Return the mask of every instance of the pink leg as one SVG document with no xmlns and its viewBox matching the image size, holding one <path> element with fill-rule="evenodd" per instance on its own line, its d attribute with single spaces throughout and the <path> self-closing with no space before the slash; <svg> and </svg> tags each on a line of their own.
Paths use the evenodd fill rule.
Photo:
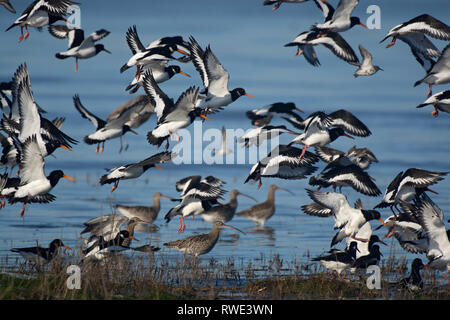
<svg viewBox="0 0 450 320">
<path fill-rule="evenodd" d="M 305 154 L 306 150 L 309 146 L 305 144 L 305 145 L 302 151 L 301 155 L 298 160 L 299 164 L 303 158 Z"/>
<path fill-rule="evenodd" d="M 23 26 L 20 26 L 21 32 L 21 36 L 19 38 L 18 42 L 20 43 L 23 39 L 24 38 L 23 31 Z"/>
<path fill-rule="evenodd" d="M 29 35 L 28 26 L 25 26 L 26 30 L 26 32 L 24 36 L 24 40 L 26 40 L 27 39 Z"/>
<path fill-rule="evenodd" d="M 437 117 L 438 117 L 439 113 L 439 112 L 436 106 L 434 106 L 434 109 L 431 113 L 432 116 Z"/>
<path fill-rule="evenodd" d="M 278 1 L 274 6 L 272 9 L 274 11 L 278 9 L 281 5 L 282 4 L 281 1 Z"/>
<path fill-rule="evenodd" d="M 433 85 L 429 84 L 429 89 L 427 95 L 427 97 L 430 97 L 432 94 L 432 86 Z"/>
<path fill-rule="evenodd" d="M 26 207 L 27 201 L 25 200 L 22 208 L 20 212 L 20 216 L 23 217 L 24 215 L 24 214 Z"/>
</svg>

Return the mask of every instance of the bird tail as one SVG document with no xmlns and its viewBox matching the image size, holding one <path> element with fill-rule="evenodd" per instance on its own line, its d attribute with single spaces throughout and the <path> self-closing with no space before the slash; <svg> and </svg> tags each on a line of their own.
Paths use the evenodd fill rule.
<svg viewBox="0 0 450 320">
<path fill-rule="evenodd" d="M 415 87 L 422 83 L 423 79 L 422 79 L 420 80 L 419 80 L 414 83 L 414 87 Z"/>
<path fill-rule="evenodd" d="M 100 181 L 99 181 L 101 185 L 107 184 L 111 184 L 111 183 L 115 182 L 116 179 L 114 179 L 108 178 L 108 175 L 106 174 L 104 175 L 100 178 Z"/>
<path fill-rule="evenodd" d="M 152 145 L 157 145 L 159 147 L 163 142 L 166 138 L 167 137 L 155 137 L 151 131 L 149 133 L 148 131 L 147 138 L 148 142 Z"/>
<path fill-rule="evenodd" d="M 177 215 L 181 214 L 180 213 L 176 207 L 175 207 L 171 209 L 170 209 L 167 213 L 164 218 L 166 221 L 166 223 L 170 222 L 171 219 Z"/>
<path fill-rule="evenodd" d="M 126 70 L 130 68 L 127 64 L 124 64 L 120 69 L 120 73 L 122 73 Z"/>
</svg>

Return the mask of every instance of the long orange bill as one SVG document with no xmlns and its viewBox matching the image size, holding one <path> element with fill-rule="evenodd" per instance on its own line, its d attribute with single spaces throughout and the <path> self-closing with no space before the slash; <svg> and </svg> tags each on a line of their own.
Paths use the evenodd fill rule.
<svg viewBox="0 0 450 320">
<path fill-rule="evenodd" d="M 251 98 L 253 98 L 255 97 L 247 93 L 245 93 L 245 95 Z"/>
<path fill-rule="evenodd" d="M 207 120 L 212 120 L 204 115 L 200 114 L 199 116 L 204 119 Z"/>
<path fill-rule="evenodd" d="M 154 165 L 155 168 L 159 170 L 164 170 L 162 168 L 157 165 Z"/>
<path fill-rule="evenodd" d="M 192 77 L 190 75 L 180 70 L 179 73 L 188 77 Z"/>
<path fill-rule="evenodd" d="M 295 111 L 296 110 L 300 112 L 303 113 L 305 112 L 301 109 L 297 107 L 295 107 Z"/>
<path fill-rule="evenodd" d="M 66 245 L 64 245 L 62 246 L 66 249 L 73 250 L 71 248 Z"/>
<path fill-rule="evenodd" d="M 380 217 L 379 220 L 385 227 L 389 229 L 385 223 Z"/>
<path fill-rule="evenodd" d="M 190 54 L 185 51 L 181 49 L 177 49 L 177 51 L 185 55 L 189 55 Z"/>
<path fill-rule="evenodd" d="M 71 149 L 61 144 L 59 147 L 65 149 L 69 151 L 73 151 Z"/>
<path fill-rule="evenodd" d="M 75 181 L 76 181 L 76 178 L 71 177 L 64 174 L 63 177 L 70 180 Z"/>
<path fill-rule="evenodd" d="M 141 241 L 137 239 L 131 235 L 129 235 L 129 238 L 134 240 L 137 241 Z"/>
<path fill-rule="evenodd" d="M 360 24 L 361 26 L 367 29 L 369 28 L 365 25 L 361 23 Z"/>
</svg>

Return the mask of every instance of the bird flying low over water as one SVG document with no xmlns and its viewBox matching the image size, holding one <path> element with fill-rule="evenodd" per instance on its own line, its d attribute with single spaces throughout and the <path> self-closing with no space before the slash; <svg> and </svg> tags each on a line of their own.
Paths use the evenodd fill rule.
<svg viewBox="0 0 450 320">
<path fill-rule="evenodd" d="M 306 189 L 308 194 L 314 202 L 323 207 L 330 209 L 328 216 L 333 215 L 335 222 L 334 229 L 342 229 L 332 238 L 331 247 L 346 237 L 350 237 L 355 240 L 364 241 L 369 241 L 369 239 L 360 239 L 355 236 L 361 226 L 368 221 L 376 219 L 380 221 L 383 225 L 384 223 L 379 212 L 375 210 L 366 210 L 358 208 L 352 208 L 349 204 L 345 195 L 333 192 L 324 192 L 315 190 Z M 302 207 L 307 214 L 315 214 L 305 208 Z"/>
<path fill-rule="evenodd" d="M 421 104 L 420 104 L 415 108 L 421 108 L 428 105 L 433 105 L 434 109 L 431 113 L 432 116 L 436 117 L 439 115 L 439 111 L 450 113 L 450 90 L 446 90 L 435 94 L 431 96 L 427 99 Z"/>
<path fill-rule="evenodd" d="M 322 24 L 317 24 L 313 25 L 311 29 L 314 31 L 324 31 L 343 32 L 348 30 L 356 25 L 360 25 L 367 29 L 367 26 L 362 23 L 361 22 L 359 17 L 351 16 L 352 12 L 358 4 L 360 0 L 340 0 L 335 10 L 330 6 L 326 0 L 319 0 L 314 2 L 320 7 L 322 6 L 318 2 L 320 1 L 326 5 L 326 10 L 321 8 L 324 14 L 325 18 L 325 22 Z"/>
<path fill-rule="evenodd" d="M 330 163 L 341 158 L 346 158 L 353 163 L 357 165 L 362 169 L 365 170 L 369 168 L 372 162 L 379 162 L 371 150 L 367 148 L 358 148 L 355 146 L 353 146 L 345 153 L 339 150 L 338 150 L 324 146 L 316 146 L 315 149 L 316 153 L 321 159 L 323 162 Z"/>
<path fill-rule="evenodd" d="M 253 98 L 253 97 L 242 88 L 236 88 L 230 91 L 228 88 L 229 74 L 212 51 L 209 44 L 205 50 L 203 50 L 195 39 L 191 35 L 190 39 L 191 43 L 191 58 L 194 65 L 201 77 L 206 95 L 203 99 L 199 100 L 198 107 L 205 109 L 205 113 L 215 113 L 222 109 L 244 95 Z"/>
<path fill-rule="evenodd" d="M 194 121 L 196 117 L 200 117 L 204 119 L 209 120 L 207 117 L 202 114 L 202 109 L 196 106 L 199 95 L 199 89 L 195 87 L 190 87 L 180 95 L 176 103 L 163 92 L 157 84 L 151 72 L 147 71 L 144 77 L 144 88 L 154 106 L 157 117 L 157 124 L 155 128 L 147 133 L 147 139 L 150 144 L 160 147 L 164 140 L 166 143 L 166 150 L 168 150 L 170 136 L 179 130 L 188 126 Z"/>
<path fill-rule="evenodd" d="M 176 153 L 168 152 L 161 152 L 143 160 L 139 162 L 130 164 L 123 165 L 112 169 L 108 170 L 109 172 L 100 178 L 100 185 L 115 183 L 114 184 L 111 190 L 112 193 L 118 186 L 120 180 L 130 179 L 134 179 L 139 177 L 148 169 L 153 167 L 161 170 L 163 169 L 156 164 L 162 163 L 169 162 L 178 155 Z"/>
<path fill-rule="evenodd" d="M 309 56 L 305 56 L 308 62 L 314 65 L 318 65 L 317 57 L 310 47 L 307 52 L 305 49 L 309 46 L 316 46 L 321 44 L 330 50 L 339 58 L 351 64 L 359 63 L 359 60 L 354 51 L 344 38 L 336 32 L 330 31 L 307 31 L 300 34 L 292 41 L 284 45 L 285 47 L 296 46 L 303 49 L 303 51 L 297 51 L 295 55 L 300 55 L 301 53 L 305 53 Z"/>
<path fill-rule="evenodd" d="M 131 108 L 125 110 L 118 116 L 108 121 L 101 119 L 93 114 L 82 105 L 79 96 L 75 95 L 73 98 L 75 108 L 79 111 L 82 117 L 87 119 L 96 127 L 96 131 L 89 135 L 85 136 L 84 140 L 88 145 L 97 144 L 96 153 L 98 152 L 102 153 L 104 149 L 104 145 L 105 141 L 115 138 L 120 137 L 129 131 L 137 135 L 137 134 L 130 126 L 129 122 L 134 112 Z"/>
<path fill-rule="evenodd" d="M 21 30 L 21 34 L 19 41 L 20 43 L 23 39 L 27 39 L 29 35 L 28 27 L 42 28 L 47 25 L 50 25 L 60 20 L 67 22 L 69 22 L 63 17 L 68 14 L 68 8 L 79 3 L 68 0 L 36 0 L 28 6 L 20 16 L 11 26 L 6 29 L 6 32 L 16 26 L 20 26 Z M 23 33 L 23 28 L 27 29 L 25 35 Z"/>
<path fill-rule="evenodd" d="M 264 107 L 257 109 L 250 110 L 246 112 L 246 116 L 251 120 L 253 125 L 260 127 L 264 126 L 269 124 L 273 117 L 274 116 L 283 114 L 295 117 L 299 115 L 293 111 L 295 110 L 303 113 L 303 111 L 299 108 L 292 102 L 285 103 L 281 102 L 275 102 Z"/>
<path fill-rule="evenodd" d="M 95 44 L 95 42 L 104 38 L 111 33 L 103 28 L 91 34 L 86 39 L 84 36 L 84 30 L 63 25 L 51 25 L 49 29 L 50 34 L 59 39 L 69 39 L 68 47 L 67 51 L 57 53 L 55 56 L 59 59 L 65 59 L 73 56 L 76 60 L 75 69 L 74 67 L 75 73 L 78 69 L 78 59 L 87 59 L 95 56 L 102 51 L 112 54 L 111 52 L 105 48 L 103 44 Z"/>
<path fill-rule="evenodd" d="M 372 64 L 372 56 L 368 50 L 366 49 L 361 45 L 359 45 L 359 49 L 362 57 L 363 59 L 362 63 L 360 63 L 354 64 L 360 67 L 355 71 L 354 76 L 355 78 L 359 76 L 369 76 L 374 74 L 379 70 L 383 71 L 383 69 L 378 66 Z"/>
</svg>

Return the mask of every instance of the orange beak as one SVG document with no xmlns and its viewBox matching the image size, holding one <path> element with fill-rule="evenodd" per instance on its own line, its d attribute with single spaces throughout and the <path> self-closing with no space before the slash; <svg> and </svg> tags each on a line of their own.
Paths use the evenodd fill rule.
<svg viewBox="0 0 450 320">
<path fill-rule="evenodd" d="M 207 120 L 212 120 L 204 115 L 200 114 L 199 116 L 204 119 Z"/>
<path fill-rule="evenodd" d="M 136 241 L 140 241 L 131 235 L 129 235 L 129 238 L 135 240 Z"/>
<path fill-rule="evenodd" d="M 66 249 L 73 250 L 71 248 L 65 245 L 62 246 Z"/>
<path fill-rule="evenodd" d="M 360 24 L 361 26 L 367 29 L 369 28 L 365 25 L 361 23 Z"/>
<path fill-rule="evenodd" d="M 382 219 L 380 217 L 379 221 L 387 228 L 388 228 Z"/>
<path fill-rule="evenodd" d="M 255 97 L 247 93 L 245 93 L 245 95 L 251 98 L 253 98 Z"/>
<path fill-rule="evenodd" d="M 64 174 L 63 177 L 70 180 L 75 181 L 76 181 L 76 179 L 72 177 L 68 176 Z"/>
<path fill-rule="evenodd" d="M 177 49 L 177 51 L 185 55 L 189 55 L 190 54 L 185 51 L 181 49 Z"/>
<path fill-rule="evenodd" d="M 300 112 L 303 113 L 304 113 L 304 111 L 297 107 L 295 109 Z"/>
<path fill-rule="evenodd" d="M 61 144 L 59 147 L 65 149 L 69 151 L 73 151 L 71 149 Z"/>
<path fill-rule="evenodd" d="M 162 168 L 156 165 L 154 165 L 155 168 L 159 170 L 164 170 Z"/>
<path fill-rule="evenodd" d="M 179 73 L 188 77 L 192 77 L 190 75 L 180 70 Z"/>
</svg>

